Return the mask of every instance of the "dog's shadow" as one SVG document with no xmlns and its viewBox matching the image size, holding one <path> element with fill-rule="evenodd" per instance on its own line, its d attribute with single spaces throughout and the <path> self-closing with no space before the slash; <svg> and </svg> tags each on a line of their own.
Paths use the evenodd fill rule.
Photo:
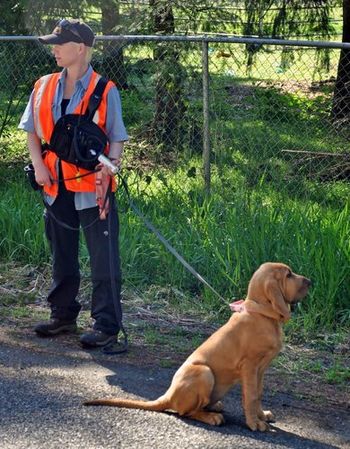
<svg viewBox="0 0 350 449">
<path fill-rule="evenodd" d="M 294 433 L 279 428 L 278 425 L 270 424 L 270 430 L 266 432 L 253 432 L 246 428 L 243 416 L 241 417 L 232 415 L 224 412 L 225 422 L 224 426 L 210 428 L 214 431 L 227 436 L 232 435 L 244 437 L 251 442 L 253 448 L 254 446 L 253 441 L 259 442 L 259 446 L 257 445 L 254 447 L 262 447 L 261 444 L 272 445 L 279 447 L 293 448 L 318 449 L 339 449 L 339 446 L 337 446 L 301 436 Z M 196 423 L 193 425 L 201 425 L 200 423 Z"/>
<path fill-rule="evenodd" d="M 307 438 L 281 429 L 276 425 L 271 425 L 269 432 L 251 432 L 246 426 L 241 405 L 241 393 L 239 387 L 235 387 L 224 397 L 225 412 L 224 410 L 225 425 L 219 427 L 206 425 L 196 421 L 178 417 L 188 424 L 227 436 L 232 435 L 241 436 L 251 440 L 292 448 L 325 449 L 336 449 L 340 447 L 332 445 L 311 438 Z M 176 369 L 162 368 L 137 367 L 131 365 L 102 360 L 99 356 L 96 362 L 114 372 L 114 374 L 107 375 L 106 379 L 110 386 L 114 386 L 123 393 L 116 393 L 115 396 L 133 398 L 142 398 L 146 400 L 154 400 L 163 394 L 168 388 Z M 293 400 L 276 395 L 265 398 L 264 404 L 266 408 L 271 407 L 277 415 L 284 415 L 285 406 L 293 408 L 293 404 L 287 404 Z M 294 414 L 298 414 L 297 410 Z"/>
</svg>

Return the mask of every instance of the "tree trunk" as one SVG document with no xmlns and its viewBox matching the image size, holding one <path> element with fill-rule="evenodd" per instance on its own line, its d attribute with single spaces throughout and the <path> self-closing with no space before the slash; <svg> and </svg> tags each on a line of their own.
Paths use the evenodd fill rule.
<svg viewBox="0 0 350 449">
<path fill-rule="evenodd" d="M 152 128 L 152 133 L 155 141 L 168 150 L 172 150 L 179 145 L 181 136 L 181 121 L 184 111 L 184 105 L 182 97 L 182 69 L 179 60 L 179 52 L 176 47 L 176 43 L 166 43 L 158 43 L 154 51 L 154 59 L 156 62 L 157 71 L 156 84 L 156 99 L 155 113 Z M 152 9 L 152 30 L 153 34 L 168 35 L 174 34 L 175 31 L 174 18 L 171 4 L 167 1 L 163 0 L 150 0 L 150 6 Z"/>
<path fill-rule="evenodd" d="M 342 48 L 338 65 L 338 70 L 334 93 L 332 111 L 332 121 L 341 123 L 350 121 L 350 50 Z M 343 42 L 350 43 L 350 0 L 343 0 Z"/>
<path fill-rule="evenodd" d="M 104 42 L 103 72 L 107 78 L 115 82 L 115 83 L 119 89 L 128 89 L 127 80 L 127 76 L 124 63 L 123 48 L 120 42 L 114 41 Z M 119 0 L 101 0 L 102 24 L 102 31 L 103 35 L 111 35 L 116 34 L 115 28 L 120 24 L 119 4 Z"/>
</svg>

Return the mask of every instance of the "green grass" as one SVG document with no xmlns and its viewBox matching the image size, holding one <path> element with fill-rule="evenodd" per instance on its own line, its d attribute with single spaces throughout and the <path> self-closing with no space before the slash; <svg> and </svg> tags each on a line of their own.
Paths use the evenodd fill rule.
<svg viewBox="0 0 350 449">
<path fill-rule="evenodd" d="M 300 376 L 307 376 L 309 379 L 311 374 L 314 378 L 315 385 L 319 382 L 339 385 L 346 388 L 350 378 L 350 370 L 347 365 L 348 361 L 344 356 L 338 354 L 334 355 L 322 347 L 322 343 L 320 340 L 317 344 L 315 352 L 304 351 L 300 346 L 297 354 L 289 353 L 282 353 L 271 363 L 274 367 L 278 368 L 282 367 L 290 372 L 296 373 Z"/>
<path fill-rule="evenodd" d="M 337 362 L 334 366 L 327 370 L 326 374 L 325 375 L 325 380 L 329 383 L 343 384 L 347 384 L 350 380 L 350 368 L 346 367 L 341 364 L 341 362 Z"/>
<path fill-rule="evenodd" d="M 314 285 L 306 302 L 301 307 L 296 319 L 309 329 L 315 329 L 319 326 L 330 328 L 340 325 L 349 325 L 349 300 L 350 296 L 349 273 L 350 246 L 349 241 L 349 204 L 345 204 L 342 210 L 334 210 L 304 199 L 292 198 L 285 192 L 277 192 L 263 184 L 251 188 L 241 184 L 241 180 L 228 168 L 225 176 L 232 186 L 231 193 L 223 192 L 220 178 L 214 172 L 212 197 L 204 199 L 201 176 L 188 177 L 187 170 L 179 167 L 171 176 L 170 172 L 155 174 L 145 183 L 133 180 L 133 174 L 128 175 L 131 191 L 143 213 L 156 225 L 170 242 L 213 286 L 228 302 L 233 298 L 244 297 L 249 279 L 252 273 L 261 263 L 269 260 L 289 263 L 295 271 L 300 272 L 314 280 Z M 197 281 L 165 248 L 132 211 L 127 210 L 125 194 L 121 189 L 118 194 L 120 202 L 121 235 L 120 242 L 125 281 L 140 287 L 152 284 L 163 286 L 172 285 L 195 296 L 200 295 L 203 305 L 209 309 L 222 307 L 220 301 Z M 48 248 L 45 242 L 42 218 L 42 207 L 39 194 L 29 190 L 22 175 L 8 183 L 0 201 L 1 228 L 7 230 L 0 243 L 0 255 L 2 259 L 38 265 L 49 260 Z M 86 247 L 82 246 L 83 261 L 87 262 Z"/>
</svg>

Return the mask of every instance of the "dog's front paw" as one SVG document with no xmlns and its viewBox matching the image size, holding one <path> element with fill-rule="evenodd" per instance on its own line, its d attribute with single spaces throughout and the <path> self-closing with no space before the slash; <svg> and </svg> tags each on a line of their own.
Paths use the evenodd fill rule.
<svg viewBox="0 0 350 449">
<path fill-rule="evenodd" d="M 275 422 L 275 417 L 273 413 L 271 411 L 267 410 L 268 411 L 261 410 L 258 415 L 259 419 L 260 419 L 266 422 Z"/>
<path fill-rule="evenodd" d="M 246 423 L 249 428 L 253 431 L 254 431 L 258 430 L 263 432 L 269 429 L 269 425 L 266 422 L 259 419 L 255 420 L 247 420 Z"/>
</svg>

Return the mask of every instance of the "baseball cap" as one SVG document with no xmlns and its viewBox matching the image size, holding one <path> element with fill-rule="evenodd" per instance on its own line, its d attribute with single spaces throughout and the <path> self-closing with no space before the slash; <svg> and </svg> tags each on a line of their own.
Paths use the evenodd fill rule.
<svg viewBox="0 0 350 449">
<path fill-rule="evenodd" d="M 82 43 L 89 47 L 93 47 L 95 36 L 91 28 L 85 23 L 75 19 L 63 19 L 58 21 L 52 34 L 41 36 L 38 38 L 41 43 L 46 44 L 56 44 L 60 45 L 65 43 L 70 42 Z"/>
</svg>

